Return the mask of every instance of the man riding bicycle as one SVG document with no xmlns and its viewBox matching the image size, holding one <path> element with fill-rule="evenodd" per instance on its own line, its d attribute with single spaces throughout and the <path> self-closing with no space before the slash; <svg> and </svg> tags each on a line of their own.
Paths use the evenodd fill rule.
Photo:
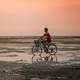
<svg viewBox="0 0 80 80">
<path fill-rule="evenodd" d="M 44 48 L 46 49 L 46 52 L 48 52 L 48 47 L 51 42 L 51 37 L 49 31 L 48 33 L 48 28 L 44 28 L 44 32 L 45 32 L 43 36 L 41 37 L 43 41 Z"/>
<path fill-rule="evenodd" d="M 32 47 L 32 52 L 33 54 L 32 61 L 36 61 L 34 60 L 38 61 L 42 61 L 43 60 L 48 61 L 48 60 L 52 61 L 53 60 L 53 56 L 52 58 L 53 54 L 56 58 L 56 62 L 57 61 L 57 57 L 55 55 L 57 51 L 57 47 L 54 43 L 53 45 L 51 38 L 52 40 L 52 38 L 48 31 L 48 28 L 44 28 L 44 32 L 43 36 L 41 36 L 38 40 L 34 40 L 35 45 Z M 38 57 L 36 60 L 35 58 L 37 54 L 38 51 L 40 58 Z M 43 54 L 45 53 L 48 54 L 44 56 Z"/>
<path fill-rule="evenodd" d="M 48 28 L 44 28 L 44 32 L 45 32 L 43 36 L 42 37 L 43 41 L 44 41 L 48 43 L 52 42 L 51 41 L 51 37 L 48 31 Z"/>
<path fill-rule="evenodd" d="M 53 41 L 50 39 L 53 39 L 49 33 L 48 30 L 48 28 L 44 28 L 44 32 L 46 32 L 42 35 L 44 36 L 41 36 L 38 40 L 34 40 L 35 45 L 34 45 L 32 49 L 32 53 L 36 52 L 40 52 L 40 53 L 44 52 L 52 54 L 55 54 L 57 52 L 57 48 L 55 44 L 51 42 Z"/>
</svg>

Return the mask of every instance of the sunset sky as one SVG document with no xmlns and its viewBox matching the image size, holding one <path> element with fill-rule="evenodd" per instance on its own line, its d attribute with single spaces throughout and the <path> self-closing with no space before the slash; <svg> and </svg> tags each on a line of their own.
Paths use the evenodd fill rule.
<svg viewBox="0 0 80 80">
<path fill-rule="evenodd" d="M 80 0 L 0 0 L 0 36 L 14 36 L 18 35 L 18 36 L 22 35 L 22 36 L 26 35 L 24 36 L 31 35 L 42 35 L 43 33 L 43 31 L 44 27 L 48 27 L 49 29 L 49 33 L 50 31 L 51 35 L 62 35 L 60 36 L 67 35 L 71 35 L 75 36 L 76 35 L 80 36 Z"/>
</svg>

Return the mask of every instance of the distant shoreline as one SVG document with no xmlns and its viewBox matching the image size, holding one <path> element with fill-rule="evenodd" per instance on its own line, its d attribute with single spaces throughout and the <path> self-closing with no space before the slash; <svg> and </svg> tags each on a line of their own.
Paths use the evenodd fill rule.
<svg viewBox="0 0 80 80">
<path fill-rule="evenodd" d="M 20 44 L 27 43 L 33 43 L 35 41 L 33 40 L 39 39 L 40 36 L 0 36 L 0 43 L 22 43 Z M 52 43 L 54 41 L 55 42 L 67 44 L 80 44 L 80 36 L 52 36 Z"/>
<path fill-rule="evenodd" d="M 12 39 L 16 38 L 14 39 L 23 38 L 21 39 L 26 38 L 37 38 L 41 36 L 0 36 L 0 40 L 2 38 L 14 38 Z M 80 38 L 80 36 L 53 36 L 51 37 L 60 38 Z"/>
</svg>

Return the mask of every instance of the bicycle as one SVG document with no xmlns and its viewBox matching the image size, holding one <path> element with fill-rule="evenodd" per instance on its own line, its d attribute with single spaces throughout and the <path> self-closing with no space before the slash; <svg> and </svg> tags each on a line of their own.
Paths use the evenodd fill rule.
<svg viewBox="0 0 80 80">
<path fill-rule="evenodd" d="M 33 45 L 32 50 L 33 56 L 35 52 L 40 53 L 44 52 L 43 51 L 47 53 L 54 54 L 58 53 L 57 52 L 57 47 L 54 43 L 50 43 L 46 44 L 43 40 L 42 38 L 37 39 L 39 40 L 34 40 L 34 47 Z"/>
<path fill-rule="evenodd" d="M 57 46 L 53 43 L 48 43 L 46 44 L 43 40 L 42 38 L 37 39 L 39 40 L 34 40 L 34 46 L 32 47 L 32 51 L 33 57 L 32 58 L 33 60 L 36 55 L 42 56 L 41 55 L 44 53 L 49 54 L 49 57 L 53 55 L 56 55 L 57 51 Z M 43 59 L 39 58 L 39 62 L 40 61 Z M 38 54 L 38 53 L 39 53 L 40 54 Z M 38 62 L 38 59 L 37 60 Z"/>
</svg>

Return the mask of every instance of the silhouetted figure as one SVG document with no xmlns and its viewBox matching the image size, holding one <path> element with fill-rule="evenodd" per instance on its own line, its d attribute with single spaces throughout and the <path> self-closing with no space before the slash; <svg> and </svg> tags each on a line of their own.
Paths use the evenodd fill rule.
<svg viewBox="0 0 80 80">
<path fill-rule="evenodd" d="M 45 42 L 50 43 L 51 41 L 51 37 L 49 31 L 48 33 L 48 28 L 44 28 L 44 32 L 45 32 L 43 36 L 42 37 Z"/>
<path fill-rule="evenodd" d="M 48 33 L 48 28 L 44 28 L 44 34 L 41 38 L 43 39 L 43 43 L 45 48 L 44 48 L 46 53 L 48 53 L 48 47 L 51 42 L 51 37 L 49 31 Z"/>
</svg>

